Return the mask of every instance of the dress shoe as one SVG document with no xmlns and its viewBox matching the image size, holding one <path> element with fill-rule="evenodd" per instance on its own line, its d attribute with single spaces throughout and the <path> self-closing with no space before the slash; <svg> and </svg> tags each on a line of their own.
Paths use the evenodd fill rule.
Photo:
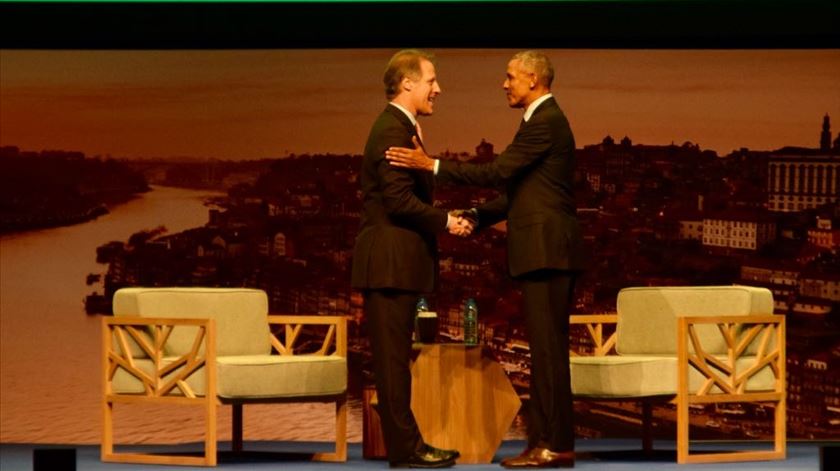
<svg viewBox="0 0 840 471">
<path fill-rule="evenodd" d="M 456 460 L 461 456 L 459 450 L 440 449 L 435 447 L 431 445 L 426 444 L 425 446 L 430 449 L 437 453 L 450 456 Z"/>
<path fill-rule="evenodd" d="M 500 461 L 500 466 L 507 467 L 509 463 L 513 462 L 517 462 L 526 458 L 529 457 L 533 449 L 532 447 L 526 447 L 526 449 L 517 456 L 505 458 Z"/>
<path fill-rule="evenodd" d="M 420 448 L 404 460 L 389 463 L 391 468 L 444 468 L 453 466 L 460 453 L 454 450 L 444 450 L 436 448 L 424 443 Z"/>
<path fill-rule="evenodd" d="M 517 468 L 570 468 L 574 467 L 574 452 L 555 452 L 543 447 L 527 448 L 523 453 L 515 457 L 502 460 L 501 465 L 506 468 L 516 469 Z"/>
</svg>

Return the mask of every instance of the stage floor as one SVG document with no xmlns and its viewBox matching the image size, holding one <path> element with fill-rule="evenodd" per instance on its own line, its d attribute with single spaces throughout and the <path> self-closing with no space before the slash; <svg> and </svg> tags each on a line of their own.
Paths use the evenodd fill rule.
<svg viewBox="0 0 840 471">
<path fill-rule="evenodd" d="M 819 470 L 819 450 L 822 443 L 808 442 L 788 442 L 787 460 L 766 462 L 677 465 L 675 461 L 675 442 L 657 441 L 654 446 L 656 450 L 654 457 L 644 457 L 639 449 L 641 445 L 639 440 L 598 439 L 594 440 L 579 440 L 576 445 L 579 456 L 574 469 L 613 471 L 654 471 L 700 469 L 704 471 L 791 470 Z M 389 469 L 386 461 L 371 461 L 362 459 L 361 443 L 348 444 L 348 461 L 344 463 L 315 463 L 302 460 L 299 453 L 327 450 L 329 444 L 289 442 L 285 443 L 269 442 L 248 442 L 244 455 L 233 455 L 223 451 L 220 455 L 218 469 L 231 470 L 281 470 L 285 471 L 314 470 L 356 471 L 378 469 Z M 207 469 L 199 467 L 102 463 L 99 459 L 99 447 L 88 445 L 81 446 L 30 444 L 0 444 L 0 471 L 25 471 L 32 470 L 33 449 L 60 448 L 76 448 L 77 470 L 84 471 L 112 470 L 123 471 L 177 471 Z M 519 453 L 524 445 L 523 441 L 508 441 L 503 443 L 492 464 L 476 465 L 459 465 L 455 468 L 474 470 L 501 470 L 498 462 L 501 458 Z M 694 443 L 691 452 L 716 449 L 728 449 L 726 443 Z M 179 452 L 188 452 L 200 449 L 198 445 L 181 445 L 174 448 Z M 145 446 L 131 449 L 162 451 L 163 447 Z M 754 445 L 756 449 L 768 449 L 770 444 L 762 443 Z M 229 449 L 229 443 L 219 443 L 219 450 Z"/>
</svg>

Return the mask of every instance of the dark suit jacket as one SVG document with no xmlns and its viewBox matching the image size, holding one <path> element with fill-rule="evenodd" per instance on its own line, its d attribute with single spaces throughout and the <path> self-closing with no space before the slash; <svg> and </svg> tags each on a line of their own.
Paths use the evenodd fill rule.
<svg viewBox="0 0 840 471">
<path fill-rule="evenodd" d="M 503 196 L 478 207 L 480 227 L 486 227 L 507 218 L 509 271 L 514 277 L 542 269 L 579 270 L 583 268 L 581 231 L 577 220 L 573 189 L 575 143 L 568 121 L 554 99 L 550 98 L 537 107 L 528 122 L 523 122 L 513 141 L 494 161 L 484 164 L 472 164 L 441 160 L 437 175 L 440 180 L 485 187 L 506 187 Z"/>
<path fill-rule="evenodd" d="M 365 148 L 360 178 L 363 196 L 363 211 L 360 230 L 354 248 L 351 284 L 356 289 L 375 289 L 392 288 L 419 292 L 432 291 L 435 286 L 437 271 L 436 233 L 445 230 L 448 214 L 443 210 L 433 207 L 433 176 L 427 172 L 406 170 L 391 166 L 383 155 L 390 146 L 413 147 L 411 139 L 417 133 L 407 115 L 389 104 L 374 123 Z"/>
</svg>

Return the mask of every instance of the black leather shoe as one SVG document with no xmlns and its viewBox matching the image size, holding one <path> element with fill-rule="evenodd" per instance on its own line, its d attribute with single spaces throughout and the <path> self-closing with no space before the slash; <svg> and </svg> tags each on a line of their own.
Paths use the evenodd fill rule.
<svg viewBox="0 0 840 471">
<path fill-rule="evenodd" d="M 425 447 L 443 456 L 448 455 L 453 459 L 457 460 L 461 456 L 459 451 L 455 450 L 441 449 L 435 447 L 431 445 L 426 444 Z"/>
<path fill-rule="evenodd" d="M 406 459 L 390 463 L 390 468 L 446 468 L 454 465 L 456 459 L 460 456 L 459 452 L 452 450 L 442 450 L 425 444 Z"/>
</svg>

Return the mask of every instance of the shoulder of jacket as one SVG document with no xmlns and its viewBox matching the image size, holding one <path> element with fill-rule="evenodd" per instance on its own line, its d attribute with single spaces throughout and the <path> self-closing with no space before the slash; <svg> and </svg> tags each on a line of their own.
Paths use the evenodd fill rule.
<svg viewBox="0 0 840 471">
<path fill-rule="evenodd" d="M 540 114 L 536 115 L 540 121 L 544 121 L 547 123 L 563 123 L 567 122 L 567 118 L 561 108 L 555 103 L 540 110 Z"/>
</svg>

